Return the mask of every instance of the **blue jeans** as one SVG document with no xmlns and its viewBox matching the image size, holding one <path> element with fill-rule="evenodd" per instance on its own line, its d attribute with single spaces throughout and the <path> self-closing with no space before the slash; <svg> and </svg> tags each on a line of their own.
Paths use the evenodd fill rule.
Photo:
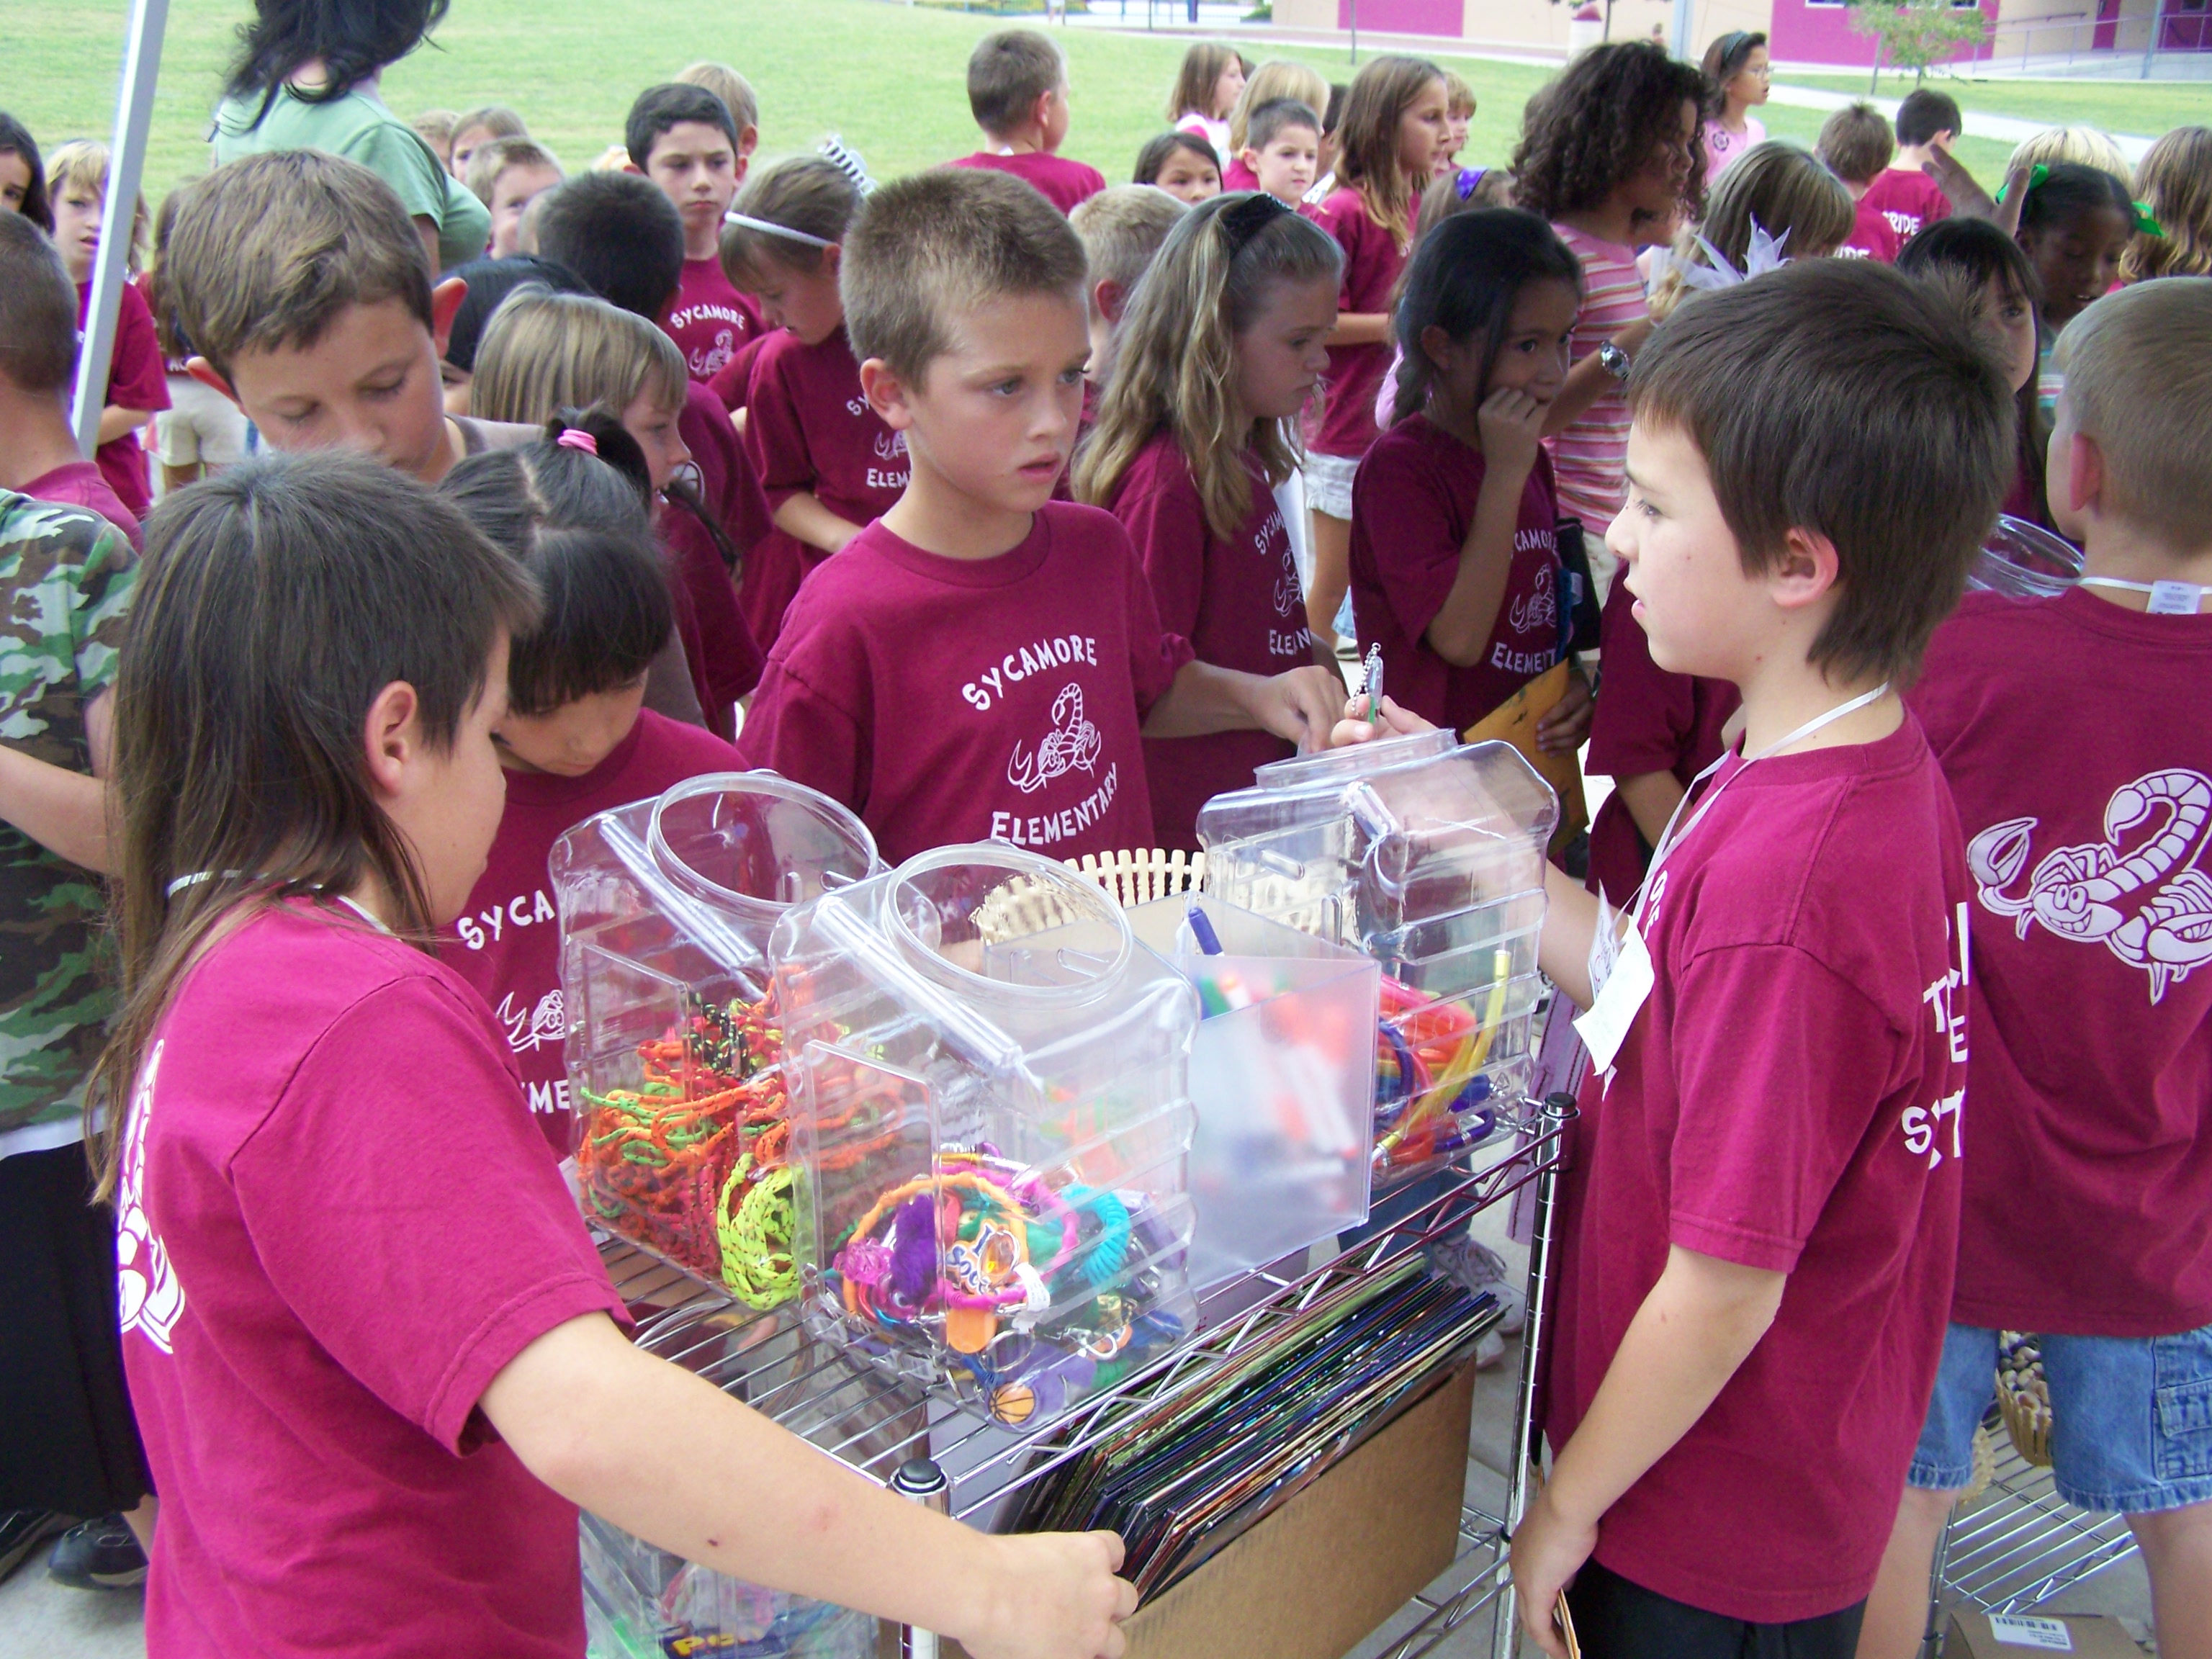
<svg viewBox="0 0 2212 1659">
<path fill-rule="evenodd" d="M 2043 1334 L 2039 1340 L 2052 1410 L 2051 1449 L 2056 1489 L 2066 1501 L 2086 1510 L 2145 1515 L 2212 1501 L 2212 1326 L 2173 1335 L 2144 1339 Z M 1948 1491 L 1966 1486 L 1971 1479 L 1972 1435 L 1993 1397 L 1998 1333 L 1954 1323 L 1948 1329 L 1934 1394 L 1908 1477 L 1914 1487 Z"/>
</svg>

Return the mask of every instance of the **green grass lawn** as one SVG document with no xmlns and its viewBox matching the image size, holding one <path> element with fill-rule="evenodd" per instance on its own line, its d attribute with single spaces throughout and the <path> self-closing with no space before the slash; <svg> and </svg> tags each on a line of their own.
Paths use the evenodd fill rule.
<svg viewBox="0 0 2212 1659">
<path fill-rule="evenodd" d="M 833 131 L 858 149 L 878 176 L 890 176 L 970 151 L 977 140 L 965 110 L 964 64 L 974 40 L 1006 20 L 864 0 L 635 0 L 612 9 L 596 0 L 458 0 L 431 44 L 387 71 L 384 95 L 398 112 L 495 100 L 511 103 L 573 168 L 619 139 L 622 118 L 635 91 L 699 57 L 722 58 L 746 72 L 762 95 L 764 155 L 805 149 Z M 125 0 L 82 0 L 73 6 L 0 0 L 0 101 L 50 149 L 72 136 L 106 137 L 112 127 L 127 9 Z M 1079 28 L 1065 31 L 1076 118 L 1066 151 L 1121 181 L 1142 142 L 1165 125 L 1162 106 L 1184 45 L 1178 39 L 1107 34 Z M 248 12 L 240 0 L 173 0 L 146 176 L 149 200 L 205 167 L 204 134 L 237 24 Z M 2212 103 L 2204 88 L 1990 85 L 1960 88 L 1966 106 L 2100 121 L 2122 131 L 2158 132 Z M 1495 164 L 1510 157 L 1525 100 L 1547 73 L 1529 64 L 1452 59 L 1480 99 L 1466 159 Z M 1821 115 L 1769 105 L 1765 118 L 1774 135 L 1810 143 Z M 2009 146 L 1968 139 L 1961 156 L 1993 185 Z M 1341 81 L 1352 73 L 1344 54 L 1295 47 L 1284 52 Z M 1832 76 L 1846 90 L 1864 82 Z"/>
<path fill-rule="evenodd" d="M 2106 131 L 2154 137 L 2179 125 L 2212 125 L 2212 82 L 2178 82 L 1972 80 L 1933 76 L 1925 83 L 1955 98 L 1971 129 L 1973 111 L 2060 125 L 2088 125 Z M 1814 75 L 1793 73 L 1779 77 L 1792 84 L 1864 94 L 1869 82 L 1865 74 Z M 1890 99 L 1905 97 L 1916 85 L 1911 75 L 1882 75 L 1878 95 Z"/>
</svg>

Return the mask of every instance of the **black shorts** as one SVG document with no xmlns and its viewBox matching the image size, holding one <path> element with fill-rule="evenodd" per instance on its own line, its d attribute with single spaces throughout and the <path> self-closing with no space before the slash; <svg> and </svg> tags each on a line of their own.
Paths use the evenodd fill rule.
<svg viewBox="0 0 2212 1659">
<path fill-rule="evenodd" d="M 1864 1601 L 1834 1613 L 1784 1624 L 1759 1624 L 1711 1613 L 1652 1592 L 1591 1561 L 1583 1565 L 1566 1594 L 1583 1659 L 1854 1659 L 1864 1608 Z"/>
<path fill-rule="evenodd" d="M 149 1480 L 126 1389 L 119 1339 L 113 1212 L 90 1201 L 91 1182 L 83 1146 L 73 1146 L 0 1158 L 0 1510 L 44 1510 L 88 1518 L 131 1510 L 149 1490 Z"/>
</svg>

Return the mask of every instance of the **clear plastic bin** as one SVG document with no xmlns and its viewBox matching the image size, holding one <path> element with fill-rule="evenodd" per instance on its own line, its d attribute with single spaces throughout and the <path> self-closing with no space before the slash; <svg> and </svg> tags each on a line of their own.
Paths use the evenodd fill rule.
<svg viewBox="0 0 2212 1659">
<path fill-rule="evenodd" d="M 1010 1425 L 1045 1420 L 1192 1328 L 1184 1258 L 1194 1224 L 1185 1167 L 1195 1121 L 1186 1085 L 1199 999 L 1187 981 L 1135 940 L 1120 911 L 1097 888 L 1059 865 L 997 843 L 941 848 L 790 913 L 771 941 L 797 1133 L 800 1240 L 810 1321 L 886 1368 L 939 1386 Z"/>
<path fill-rule="evenodd" d="M 589 1659 L 875 1659 L 878 1623 L 866 1614 L 720 1575 L 642 1542 L 587 1513 L 580 1518 L 584 1600 Z"/>
<path fill-rule="evenodd" d="M 870 833 L 852 813 L 822 794 L 765 772 L 712 775 L 584 821 L 556 842 L 550 861 L 560 915 L 577 1184 L 586 1217 L 758 1308 L 772 1307 L 796 1294 L 787 1124 L 778 1024 L 769 1002 L 768 934 L 788 907 L 881 868 Z"/>
<path fill-rule="evenodd" d="M 1424 753 L 1347 773 L 1336 752 L 1279 763 L 1269 783 L 1216 798 L 1201 810 L 1197 831 L 1206 853 L 1205 894 L 1375 957 L 1383 972 L 1376 1060 L 1375 1189 L 1378 1192 L 1436 1169 L 1493 1132 L 1496 1099 L 1516 1100 L 1532 1072 L 1531 1018 L 1542 996 L 1535 956 L 1544 915 L 1544 851 L 1558 820 L 1557 799 L 1548 786 L 1510 744 L 1486 742 Z"/>
<path fill-rule="evenodd" d="M 1189 1255 L 1189 1282 L 1200 1292 L 1239 1273 L 1268 1265 L 1366 1221 L 1369 1204 L 1379 969 L 1364 955 L 1219 902 L 1201 907 L 1222 952 L 1206 955 L 1186 921 L 1192 900 L 1179 896 L 1135 907 L 1127 915 L 1138 940 L 1167 957 L 1198 987 L 1206 1012 L 1192 1044 L 1190 1084 L 1198 1116 L 1188 1176 L 1197 1217 Z"/>
<path fill-rule="evenodd" d="M 2027 520 L 2001 515 L 1968 575 L 1969 589 L 1999 592 L 2017 598 L 2051 597 L 2071 586 L 2081 576 L 2084 561 L 2081 550 L 2062 538 Z"/>
</svg>

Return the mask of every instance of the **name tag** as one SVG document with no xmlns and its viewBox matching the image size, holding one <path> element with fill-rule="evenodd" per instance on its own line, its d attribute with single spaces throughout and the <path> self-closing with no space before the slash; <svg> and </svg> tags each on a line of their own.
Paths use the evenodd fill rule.
<svg viewBox="0 0 2212 1659">
<path fill-rule="evenodd" d="M 2172 580 L 2158 580 L 2150 584 L 2147 610 L 2150 614 L 2170 615 L 2196 615 L 2199 611 L 2204 589 L 2195 584 Z"/>
<path fill-rule="evenodd" d="M 1652 992 L 1656 972 L 1640 931 L 1631 922 L 1590 1008 L 1572 1022 L 1599 1073 L 1610 1072 L 1636 1015 Z"/>
<path fill-rule="evenodd" d="M 2057 1619 L 1992 1613 L 1988 1617 L 1993 1636 L 1999 1644 L 2060 1651 L 2071 1651 L 2073 1647 L 2069 1629 Z"/>
</svg>

